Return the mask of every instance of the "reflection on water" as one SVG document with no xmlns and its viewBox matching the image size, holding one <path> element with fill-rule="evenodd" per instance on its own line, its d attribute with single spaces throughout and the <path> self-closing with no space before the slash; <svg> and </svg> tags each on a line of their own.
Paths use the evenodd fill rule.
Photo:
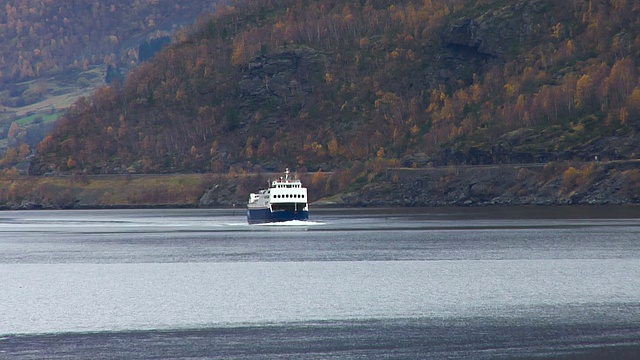
<svg viewBox="0 0 640 360">
<path fill-rule="evenodd" d="M 215 358 L 241 357 L 268 353 L 318 359 L 340 354 L 348 357 L 489 358 L 522 355 L 558 357 L 569 354 L 636 355 L 640 340 L 640 226 L 635 208 L 553 208 L 545 213 L 545 208 L 487 209 L 317 210 L 308 222 L 258 226 L 247 225 L 245 218 L 223 209 L 0 212 L 0 335 L 0 355 L 35 354 L 33 358 L 54 358 L 63 352 L 60 341 L 78 348 L 58 358 L 93 357 L 118 351 L 130 358 L 143 357 L 136 348 L 140 342 L 175 351 L 174 358 L 198 357 Z"/>
<path fill-rule="evenodd" d="M 109 330 L 195 328 L 234 323 L 265 323 L 319 320 L 428 317 L 433 318 L 484 316 L 522 316 L 524 312 L 533 317 L 548 316 L 535 313 L 538 307 L 571 305 L 615 304 L 624 308 L 640 299 L 640 291 L 635 280 L 640 274 L 640 262 L 627 259 L 621 261 L 583 260 L 495 261 L 473 260 L 458 261 L 330 262 L 261 262 L 145 264 L 112 264 L 4 265 L 0 267 L 5 285 L 0 298 L 5 307 L 0 312 L 3 321 L 0 327 L 0 334 Z"/>
</svg>

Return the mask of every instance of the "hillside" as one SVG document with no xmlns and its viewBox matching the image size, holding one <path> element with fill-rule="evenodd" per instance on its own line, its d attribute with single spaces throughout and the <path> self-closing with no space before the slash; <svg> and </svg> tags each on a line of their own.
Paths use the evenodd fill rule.
<svg viewBox="0 0 640 360">
<path fill-rule="evenodd" d="M 151 34 L 166 33 L 176 27 L 191 24 L 197 16 L 205 11 L 213 9 L 214 2 L 193 1 L 167 2 L 156 0 L 138 0 L 134 1 L 112 0 L 89 0 L 77 1 L 55 0 L 6 0 L 0 13 L 0 84 L 10 84 L 16 80 L 32 80 L 48 74 L 53 74 L 69 70 L 86 69 L 96 65 L 121 64 L 125 66 L 138 61 L 138 46 Z"/>
<path fill-rule="evenodd" d="M 89 96 L 108 79 L 108 68 L 112 67 L 122 74 L 148 58 L 154 39 L 168 39 L 185 25 L 192 24 L 195 18 L 204 12 L 213 10 L 216 1 L 189 1 L 171 2 L 146 0 L 140 1 L 109 0 L 105 1 L 29 0 L 6 0 L 0 9 L 0 151 L 4 152 L 5 148 L 17 149 L 23 144 L 35 148 L 51 128 L 56 119 L 80 96 Z M 12 126 L 20 129 L 11 131 Z"/>
<path fill-rule="evenodd" d="M 383 168 L 401 165 L 411 167 L 456 164 L 488 164 L 561 161 L 632 159 L 638 158 L 637 133 L 640 123 L 640 89 L 637 78 L 640 49 L 640 8 L 634 1 L 446 0 L 388 2 L 372 0 L 364 2 L 275 0 L 271 1 L 239 1 L 232 6 L 222 7 L 174 40 L 174 44 L 160 52 L 153 61 L 134 69 L 123 82 L 100 88 L 93 96 L 80 99 L 58 123 L 54 132 L 41 143 L 31 166 L 31 174 L 211 172 L 277 170 L 286 165 L 303 170 L 336 170 L 336 180 L 327 185 L 327 191 L 345 190 L 354 182 L 371 181 Z"/>
</svg>

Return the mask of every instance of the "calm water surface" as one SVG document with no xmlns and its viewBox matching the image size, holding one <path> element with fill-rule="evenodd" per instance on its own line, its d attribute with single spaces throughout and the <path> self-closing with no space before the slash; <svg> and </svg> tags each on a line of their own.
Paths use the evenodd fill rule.
<svg viewBox="0 0 640 360">
<path fill-rule="evenodd" d="M 593 208 L 515 208 L 507 209 L 315 210 L 310 221 L 273 225 L 247 225 L 242 211 L 216 210 L 141 210 L 0 212 L 0 359 L 148 358 L 213 359 L 336 358 L 501 359 L 544 358 L 563 359 L 640 358 L 640 210 L 634 207 Z"/>
</svg>

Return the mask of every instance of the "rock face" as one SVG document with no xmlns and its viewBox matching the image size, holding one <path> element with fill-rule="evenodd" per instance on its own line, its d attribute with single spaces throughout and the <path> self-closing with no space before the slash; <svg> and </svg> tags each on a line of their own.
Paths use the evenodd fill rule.
<svg viewBox="0 0 640 360">
<path fill-rule="evenodd" d="M 331 204 L 345 206 L 400 206 L 404 207 L 447 206 L 524 205 L 580 205 L 631 204 L 640 203 L 640 160 L 628 160 L 626 161 L 566 163 L 551 163 L 536 165 L 454 166 L 417 169 L 389 170 L 384 180 L 366 186 L 359 191 L 343 195 Z"/>
<path fill-rule="evenodd" d="M 244 102 L 245 106 L 263 105 L 273 101 L 277 104 L 302 101 L 303 96 L 312 92 L 311 79 L 322 75 L 323 66 L 327 60 L 324 55 L 307 46 L 300 46 L 294 48 L 286 49 L 280 52 L 259 57 L 255 59 L 248 64 L 244 78 L 238 85 L 240 95 Z"/>
<path fill-rule="evenodd" d="M 464 17 L 456 20 L 451 23 L 445 37 L 445 45 L 473 49 L 480 54 L 495 57 L 501 57 L 511 50 L 507 47 L 534 39 L 538 31 L 537 26 L 536 15 L 543 12 L 546 6 L 544 0 L 520 0 L 493 11 L 487 12 L 475 18 Z"/>
</svg>

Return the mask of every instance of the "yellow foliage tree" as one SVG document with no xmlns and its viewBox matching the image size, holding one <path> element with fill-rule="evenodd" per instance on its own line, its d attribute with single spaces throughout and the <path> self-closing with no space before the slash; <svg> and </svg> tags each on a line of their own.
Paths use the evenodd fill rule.
<svg viewBox="0 0 640 360">
<path fill-rule="evenodd" d="M 21 159 L 26 159 L 26 157 L 30 155 L 31 151 L 31 150 L 28 144 L 24 143 L 19 146 L 18 155 L 18 157 Z"/>
<path fill-rule="evenodd" d="M 577 81 L 576 88 L 575 103 L 576 109 L 580 110 L 584 108 L 590 101 L 594 93 L 594 83 L 593 79 L 589 74 L 585 74 Z"/>
<path fill-rule="evenodd" d="M 636 117 L 640 116 L 640 88 L 636 87 L 635 87 L 631 94 L 627 99 L 626 104 L 627 104 L 627 108 L 632 116 Z"/>
<path fill-rule="evenodd" d="M 573 167 L 569 167 L 563 174 L 563 184 L 565 188 L 570 188 L 575 186 L 577 182 L 577 179 L 579 175 L 579 171 L 575 168 Z"/>
<path fill-rule="evenodd" d="M 253 137 L 249 137 L 248 139 L 247 137 L 245 148 L 245 154 L 248 159 L 253 157 L 254 150 L 253 149 L 253 143 L 254 139 Z"/>
<path fill-rule="evenodd" d="M 72 169 L 76 167 L 77 165 L 76 161 L 70 156 L 67 161 L 67 168 Z"/>
<path fill-rule="evenodd" d="M 235 41 L 234 42 L 234 48 L 231 57 L 231 61 L 232 65 L 236 66 L 239 65 L 244 62 L 246 52 L 245 47 L 244 39 L 240 37 Z"/>
<path fill-rule="evenodd" d="M 337 157 L 339 154 L 339 145 L 337 140 L 334 136 L 329 142 L 327 145 L 328 151 L 329 151 L 329 155 L 333 158 Z"/>
</svg>

